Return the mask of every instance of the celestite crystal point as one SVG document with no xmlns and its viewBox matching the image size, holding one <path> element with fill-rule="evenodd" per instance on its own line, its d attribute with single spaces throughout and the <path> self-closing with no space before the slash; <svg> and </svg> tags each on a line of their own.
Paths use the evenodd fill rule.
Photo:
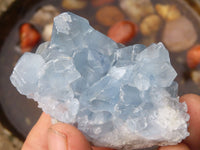
<svg viewBox="0 0 200 150">
<path fill-rule="evenodd" d="M 68 12 L 55 17 L 51 41 L 41 44 L 35 54 L 31 53 L 25 53 L 17 63 L 10 78 L 12 83 L 20 93 L 38 102 L 40 108 L 51 116 L 59 121 L 76 125 L 94 145 L 114 148 L 128 150 L 149 147 L 156 145 L 172 145 L 180 142 L 189 135 L 187 128 L 187 121 L 190 119 L 187 113 L 187 107 L 185 103 L 179 103 L 179 99 L 177 94 L 178 86 L 174 80 L 176 73 L 171 65 L 168 52 L 162 43 L 153 44 L 148 47 L 138 44 L 126 47 L 116 43 L 90 26 L 87 20 L 74 14 Z"/>
</svg>

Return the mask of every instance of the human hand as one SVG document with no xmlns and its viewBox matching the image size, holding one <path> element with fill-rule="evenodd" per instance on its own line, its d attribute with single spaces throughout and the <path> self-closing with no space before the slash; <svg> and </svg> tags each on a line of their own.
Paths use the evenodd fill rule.
<svg viewBox="0 0 200 150">
<path fill-rule="evenodd" d="M 78 130 L 73 126 L 68 124 L 60 123 L 59 123 L 52 125 L 51 121 L 51 117 L 47 114 L 43 113 L 42 114 L 39 119 L 30 132 L 26 139 L 24 144 L 22 148 L 22 150 L 113 150 L 108 148 L 92 147 L 80 131 Z"/>
<path fill-rule="evenodd" d="M 185 95 L 180 98 L 180 102 L 186 102 L 186 103 L 188 107 L 188 113 L 190 114 L 189 127 L 188 129 L 190 134 L 183 142 L 177 145 L 172 146 L 168 146 L 160 147 L 159 150 L 200 150 L 200 96 L 192 94 L 188 94 L 186 95 Z"/>
<path fill-rule="evenodd" d="M 54 125 L 51 124 L 51 120 L 50 116 L 44 113 L 43 113 L 40 118 L 36 124 L 30 132 L 22 148 L 22 150 L 113 150 L 108 148 L 104 148 L 92 147 L 89 143 L 85 138 L 81 132 L 74 127 L 70 125 L 62 123 L 58 123 Z M 186 102 L 188 106 L 188 112 L 190 115 L 189 128 L 190 136 L 188 137 L 180 144 L 172 146 L 168 146 L 160 147 L 159 150 L 199 150 L 200 148 L 200 113 L 200 96 L 198 96 L 193 94 L 189 94 L 181 97 L 180 100 L 182 102 Z"/>
</svg>

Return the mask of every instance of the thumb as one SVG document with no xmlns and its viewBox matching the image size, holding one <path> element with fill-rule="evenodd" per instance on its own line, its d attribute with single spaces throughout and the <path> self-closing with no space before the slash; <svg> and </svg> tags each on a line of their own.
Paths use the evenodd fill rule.
<svg viewBox="0 0 200 150">
<path fill-rule="evenodd" d="M 68 124 L 60 123 L 58 123 L 53 125 L 49 128 L 48 135 L 48 149 L 51 150 L 91 150 L 91 147 L 89 143 L 81 132 L 74 127 Z"/>
</svg>

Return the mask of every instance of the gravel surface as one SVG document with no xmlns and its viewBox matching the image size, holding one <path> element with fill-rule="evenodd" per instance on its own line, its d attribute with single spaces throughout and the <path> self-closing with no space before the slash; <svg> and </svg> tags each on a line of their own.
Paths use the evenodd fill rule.
<svg viewBox="0 0 200 150">
<path fill-rule="evenodd" d="M 22 146 L 23 142 L 13 135 L 10 131 L 3 127 L 1 123 L 0 124 L 0 150 L 20 150 Z"/>
</svg>

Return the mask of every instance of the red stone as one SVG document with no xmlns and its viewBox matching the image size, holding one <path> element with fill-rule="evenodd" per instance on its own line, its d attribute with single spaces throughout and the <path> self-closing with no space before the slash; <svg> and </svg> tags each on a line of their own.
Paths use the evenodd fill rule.
<svg viewBox="0 0 200 150">
<path fill-rule="evenodd" d="M 113 40 L 118 43 L 120 43 L 124 44 L 132 40 L 135 36 L 137 32 L 137 27 L 133 22 L 129 21 L 121 21 L 117 23 L 112 26 L 111 27 L 108 31 L 108 37 L 109 37 Z"/>
<path fill-rule="evenodd" d="M 193 69 L 197 67 L 198 65 L 199 63 L 200 65 L 200 45 L 196 45 L 190 49 L 187 53 L 187 64 L 189 68 Z"/>
<path fill-rule="evenodd" d="M 32 25 L 28 23 L 25 23 L 21 25 L 20 30 L 20 42 L 21 52 L 27 52 L 31 51 L 33 47 L 37 45 L 41 38 L 41 37 L 39 33 Z"/>
</svg>

